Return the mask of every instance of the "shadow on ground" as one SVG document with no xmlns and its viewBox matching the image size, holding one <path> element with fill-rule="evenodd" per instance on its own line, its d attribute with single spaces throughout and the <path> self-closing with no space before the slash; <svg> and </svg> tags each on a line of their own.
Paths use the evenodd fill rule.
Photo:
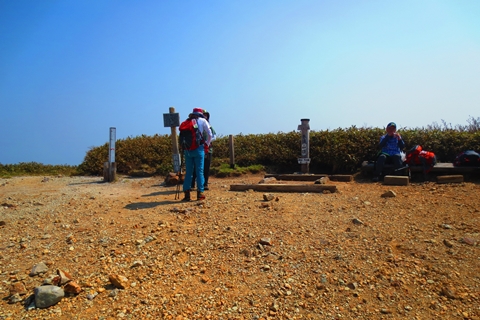
<svg viewBox="0 0 480 320">
<path fill-rule="evenodd" d="M 166 201 L 152 202 L 143 202 L 131 203 L 125 206 L 125 209 L 133 210 L 150 209 L 159 206 L 174 204 L 178 204 L 180 200 L 164 200 Z"/>
</svg>

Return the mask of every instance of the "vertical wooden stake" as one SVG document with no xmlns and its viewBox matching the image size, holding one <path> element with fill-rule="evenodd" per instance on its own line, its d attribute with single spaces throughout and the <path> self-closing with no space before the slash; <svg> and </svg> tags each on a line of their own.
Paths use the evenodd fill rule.
<svg viewBox="0 0 480 320">
<path fill-rule="evenodd" d="M 177 132 L 177 127 L 175 126 L 171 126 L 171 132 L 172 148 L 173 160 L 174 172 L 180 174 L 181 168 L 181 157 L 179 151 L 178 141 Z M 175 110 L 174 106 L 169 108 L 169 113 L 173 115 L 174 113 L 175 115 Z"/>
<path fill-rule="evenodd" d="M 230 168 L 234 169 L 235 167 L 235 160 L 234 143 L 234 137 L 233 135 L 229 135 L 229 144 L 230 162 Z"/>
</svg>

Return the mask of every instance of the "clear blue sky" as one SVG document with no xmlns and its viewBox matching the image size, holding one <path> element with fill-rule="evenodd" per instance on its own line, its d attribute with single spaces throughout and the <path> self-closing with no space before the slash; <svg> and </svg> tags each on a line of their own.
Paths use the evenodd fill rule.
<svg viewBox="0 0 480 320">
<path fill-rule="evenodd" d="M 142 135 L 169 134 L 171 129 L 163 127 L 163 116 L 173 105 L 183 120 L 195 106 L 209 110 L 213 126 L 220 135 L 288 132 L 296 130 L 301 118 L 309 118 L 312 131 L 358 126 L 381 127 L 394 120 L 399 127 L 416 128 L 444 120 L 448 123 L 466 125 L 469 117 L 480 117 L 480 0 L 407 0 L 403 1 L 321 0 L 217 0 L 128 1 L 122 0 L 0 0 L 0 164 L 36 161 L 45 164 L 80 164 L 89 148 L 109 142 L 109 127 L 116 127 L 118 139 Z"/>
</svg>

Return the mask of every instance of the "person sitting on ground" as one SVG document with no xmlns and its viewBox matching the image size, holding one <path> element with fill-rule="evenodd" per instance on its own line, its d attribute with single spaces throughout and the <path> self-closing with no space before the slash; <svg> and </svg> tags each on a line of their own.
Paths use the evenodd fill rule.
<svg viewBox="0 0 480 320">
<path fill-rule="evenodd" d="M 387 160 L 392 161 L 395 170 L 401 168 L 403 163 L 401 155 L 401 150 L 405 147 L 405 143 L 400 135 L 396 131 L 396 124 L 393 122 L 387 123 L 386 132 L 380 139 L 380 143 L 381 153 L 377 158 L 375 170 L 373 180 L 375 182 L 379 181 L 381 175 L 385 164 Z"/>
</svg>

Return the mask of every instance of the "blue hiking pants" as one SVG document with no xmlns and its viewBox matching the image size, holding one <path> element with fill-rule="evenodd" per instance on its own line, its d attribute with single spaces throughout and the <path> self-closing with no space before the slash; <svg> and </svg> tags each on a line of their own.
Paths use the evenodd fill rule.
<svg viewBox="0 0 480 320">
<path fill-rule="evenodd" d="M 398 169 L 402 167 L 402 159 L 400 154 L 388 156 L 388 155 L 381 153 L 383 154 L 380 154 L 376 161 L 376 165 L 374 174 L 376 175 L 374 176 L 380 176 L 382 173 L 384 166 L 388 161 L 386 160 L 390 160 L 392 164 L 393 162 L 394 168 L 394 169 Z"/>
<path fill-rule="evenodd" d="M 191 189 L 191 186 L 193 177 L 194 167 L 196 170 L 196 175 L 197 189 L 200 193 L 204 191 L 204 160 L 205 154 L 203 145 L 194 150 L 185 150 L 184 153 L 185 162 L 186 166 L 186 170 L 185 177 L 183 185 L 183 190 L 184 192 Z"/>
</svg>

